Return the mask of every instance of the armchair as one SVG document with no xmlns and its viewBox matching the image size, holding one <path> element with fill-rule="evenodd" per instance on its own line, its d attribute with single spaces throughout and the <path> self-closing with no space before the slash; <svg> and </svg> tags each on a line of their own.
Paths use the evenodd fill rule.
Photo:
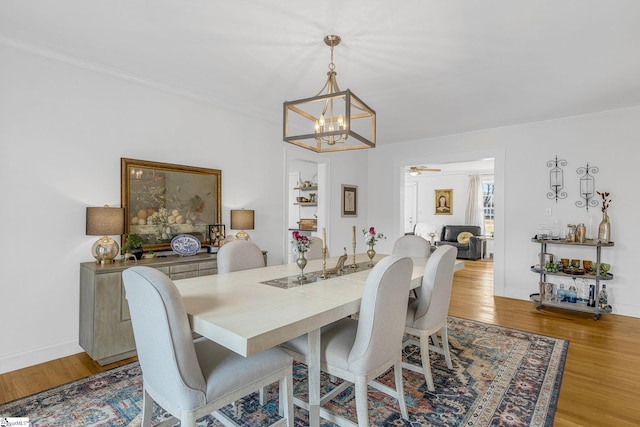
<svg viewBox="0 0 640 427">
<path fill-rule="evenodd" d="M 458 249 L 458 253 L 457 258 L 473 260 L 476 260 L 480 258 L 482 253 L 481 246 L 485 242 L 479 237 L 481 233 L 481 229 L 479 226 L 465 225 L 445 225 L 442 229 L 440 241 L 436 242 L 436 246 L 451 245 Z M 464 232 L 471 233 L 468 240 L 459 238 L 460 234 Z"/>
</svg>

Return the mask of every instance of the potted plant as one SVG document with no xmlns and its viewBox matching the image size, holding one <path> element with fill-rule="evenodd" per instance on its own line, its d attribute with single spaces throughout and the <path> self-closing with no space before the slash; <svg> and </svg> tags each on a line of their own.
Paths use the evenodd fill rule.
<svg viewBox="0 0 640 427">
<path fill-rule="evenodd" d="M 139 261 L 142 257 L 144 244 L 148 242 L 136 233 L 132 233 L 126 235 L 124 243 L 122 245 L 122 251 L 123 255 L 128 253 L 133 254 Z"/>
</svg>

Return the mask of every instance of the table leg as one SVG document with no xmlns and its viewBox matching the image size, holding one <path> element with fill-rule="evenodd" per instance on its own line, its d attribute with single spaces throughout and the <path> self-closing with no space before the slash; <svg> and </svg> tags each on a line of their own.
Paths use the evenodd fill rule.
<svg viewBox="0 0 640 427">
<path fill-rule="evenodd" d="M 319 412 L 320 406 L 320 370 L 320 328 L 307 333 L 308 345 L 308 353 L 307 357 L 308 365 L 308 369 L 309 405 L 309 425 L 313 427 L 318 427 L 320 423 L 320 416 Z"/>
</svg>

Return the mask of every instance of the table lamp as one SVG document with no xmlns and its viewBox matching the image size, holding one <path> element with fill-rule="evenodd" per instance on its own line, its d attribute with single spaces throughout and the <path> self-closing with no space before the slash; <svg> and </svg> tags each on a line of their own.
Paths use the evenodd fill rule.
<svg viewBox="0 0 640 427">
<path fill-rule="evenodd" d="M 105 264 L 112 262 L 119 252 L 119 244 L 108 235 L 121 235 L 124 231 L 125 208 L 112 208 L 107 205 L 103 207 L 87 207 L 86 212 L 86 235 L 103 236 L 92 245 L 92 254 L 96 260 L 96 263 Z"/>
<path fill-rule="evenodd" d="M 249 235 L 244 230 L 254 230 L 254 210 L 248 210 L 242 209 L 240 210 L 231 210 L 231 221 L 230 228 L 236 230 L 242 230 L 236 234 L 236 238 L 240 240 L 249 240 Z"/>
</svg>

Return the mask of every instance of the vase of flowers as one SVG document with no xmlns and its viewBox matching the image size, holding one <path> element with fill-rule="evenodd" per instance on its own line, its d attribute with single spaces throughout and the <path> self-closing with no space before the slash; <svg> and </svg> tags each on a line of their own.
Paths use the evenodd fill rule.
<svg viewBox="0 0 640 427">
<path fill-rule="evenodd" d="M 301 234 L 297 231 L 292 231 L 292 242 L 294 246 L 294 251 L 298 253 L 298 257 L 296 261 L 298 268 L 300 268 L 300 276 L 297 277 L 301 281 L 307 278 L 303 273 L 305 266 L 306 268 L 307 260 L 305 257 L 305 254 L 308 250 L 311 244 L 311 242 L 307 236 Z"/>
<path fill-rule="evenodd" d="M 611 227 L 607 211 L 611 201 L 608 197 L 610 193 L 608 192 L 596 192 L 601 196 L 602 200 L 602 206 L 601 208 L 603 215 L 602 221 L 600 223 L 598 229 L 598 240 L 603 243 L 608 243 L 611 238 Z"/>
<path fill-rule="evenodd" d="M 372 259 L 375 257 L 376 253 L 374 249 L 374 246 L 377 241 L 382 239 L 386 239 L 383 233 L 377 233 L 374 227 L 370 227 L 368 230 L 364 229 L 362 231 L 365 238 L 365 242 L 369 247 L 366 253 L 370 260 L 367 266 L 372 268 L 374 264 Z"/>
</svg>

